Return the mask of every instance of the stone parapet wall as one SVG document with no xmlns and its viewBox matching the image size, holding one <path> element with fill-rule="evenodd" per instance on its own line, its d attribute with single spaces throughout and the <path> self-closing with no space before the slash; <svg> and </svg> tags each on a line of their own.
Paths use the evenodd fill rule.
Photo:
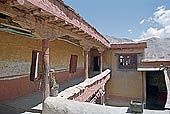
<svg viewBox="0 0 170 114">
<path fill-rule="evenodd" d="M 87 79 L 83 82 L 79 84 L 69 88 L 65 90 L 60 93 L 59 93 L 58 97 L 62 97 L 64 99 L 70 99 L 72 100 L 84 102 L 88 100 L 101 88 L 105 85 L 110 78 L 110 74 L 111 70 L 108 69 L 106 70 L 100 74 L 92 78 Z"/>
<path fill-rule="evenodd" d="M 44 105 L 44 109 L 42 113 L 43 114 L 119 114 L 120 112 L 120 109 L 117 109 L 113 107 L 109 106 L 105 106 L 94 104 L 89 103 L 85 102 L 79 102 L 70 100 L 66 100 L 59 98 L 52 97 L 48 97 L 45 101 Z M 121 111 L 125 112 L 127 111 L 126 109 L 122 109 Z"/>
</svg>

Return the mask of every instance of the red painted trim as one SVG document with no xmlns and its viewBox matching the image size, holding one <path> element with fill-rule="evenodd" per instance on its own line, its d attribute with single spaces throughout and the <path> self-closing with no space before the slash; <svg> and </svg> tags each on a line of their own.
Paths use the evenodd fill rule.
<svg viewBox="0 0 170 114">
<path fill-rule="evenodd" d="M 18 98 L 29 94 L 34 92 L 41 91 L 40 89 L 39 91 L 39 82 L 31 82 L 30 79 L 29 74 L 22 74 L 20 75 L 15 75 L 3 77 L 0 77 L 0 79 L 4 79 L 5 80 L 0 80 L 0 102 L 6 101 L 13 100 Z M 72 76 L 69 80 L 69 71 L 68 69 L 56 70 L 54 74 L 54 75 L 56 78 L 58 83 L 61 84 L 80 77 L 83 76 L 84 76 L 84 68 L 78 68 L 76 72 L 72 74 Z M 12 78 L 15 77 L 17 78 L 9 80 L 7 79 L 6 81 L 6 78 Z M 23 76 L 25 77 L 22 77 Z M 19 77 L 21 78 L 18 78 Z"/>
<path fill-rule="evenodd" d="M 153 61 L 149 62 L 142 62 L 142 66 L 158 66 L 162 65 L 166 66 L 170 66 L 170 61 Z"/>
<path fill-rule="evenodd" d="M 34 83 L 30 82 L 30 80 L 29 76 L 25 77 L 24 77 L 11 80 L 0 80 L 0 102 L 5 101 L 13 100 L 20 97 L 24 96 L 30 93 L 32 93 L 38 91 L 38 83 Z"/>
<path fill-rule="evenodd" d="M 111 44 L 111 49 L 129 49 L 142 48 L 147 48 L 147 43 L 145 42 L 141 42 L 143 43 L 130 43 L 116 44 Z"/>
</svg>

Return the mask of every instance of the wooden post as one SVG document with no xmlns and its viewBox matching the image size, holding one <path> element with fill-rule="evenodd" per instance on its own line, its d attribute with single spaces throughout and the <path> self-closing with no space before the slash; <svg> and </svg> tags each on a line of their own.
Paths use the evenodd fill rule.
<svg viewBox="0 0 170 114">
<path fill-rule="evenodd" d="M 103 53 L 104 49 L 102 48 L 98 48 L 98 50 L 100 54 L 100 73 L 102 73 L 102 71 L 103 69 L 102 70 L 103 64 L 102 65 L 103 60 Z"/>
<path fill-rule="evenodd" d="M 85 40 L 82 40 L 80 43 L 82 46 L 84 53 L 84 69 L 85 75 L 85 79 L 88 79 L 88 53 L 92 47 L 94 45 L 89 42 Z"/>
<path fill-rule="evenodd" d="M 102 64 L 102 58 L 103 60 L 102 56 L 103 54 L 104 53 L 100 52 L 100 73 L 102 73 L 102 69 L 103 65 Z"/>
<path fill-rule="evenodd" d="M 88 50 L 84 50 L 84 61 L 85 59 L 84 65 L 85 75 L 85 79 L 88 79 Z"/>
<path fill-rule="evenodd" d="M 45 40 L 47 39 L 43 40 L 42 41 L 42 49 L 43 59 L 42 57 L 43 63 L 43 83 L 42 81 L 43 85 L 43 103 L 44 105 L 44 100 L 48 97 L 50 93 L 49 84 L 49 78 L 48 80 L 49 76 L 49 40 Z"/>
</svg>

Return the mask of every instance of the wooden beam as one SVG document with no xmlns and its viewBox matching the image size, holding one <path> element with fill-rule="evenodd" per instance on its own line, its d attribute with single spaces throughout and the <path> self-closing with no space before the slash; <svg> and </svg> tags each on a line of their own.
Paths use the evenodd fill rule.
<svg viewBox="0 0 170 114">
<path fill-rule="evenodd" d="M 19 2 L 16 2 L 20 0 L 14 1 L 16 0 L 8 0 L 7 3 L 8 4 L 10 5 L 8 6 L 16 7 L 20 5 L 21 5 L 22 1 L 21 0 L 19 4 Z"/>
<path fill-rule="evenodd" d="M 85 37 L 90 37 L 90 34 L 89 36 L 87 33 L 81 36 Z"/>
<path fill-rule="evenodd" d="M 36 9 L 32 11 L 31 10 L 31 14 L 35 15 L 39 15 L 44 12 L 44 10 L 40 8 Z"/>
<path fill-rule="evenodd" d="M 14 22 L 18 23 L 21 26 L 26 29 L 33 30 L 35 30 L 36 34 L 35 32 L 36 36 L 38 33 L 39 38 L 44 37 L 41 39 L 44 39 L 50 36 L 49 40 L 50 39 L 53 39 L 59 36 L 60 35 L 68 34 L 73 37 L 74 37 L 79 40 L 86 39 L 85 37 L 79 34 L 74 33 L 73 31 L 79 31 L 79 28 L 76 26 L 72 26 L 74 27 L 70 30 L 68 30 L 63 27 L 64 28 L 54 25 L 53 23 L 49 23 L 43 20 L 39 19 L 37 19 L 34 15 L 30 15 L 30 13 L 22 12 L 22 11 L 12 7 L 9 7 L 8 5 L 0 3 L 0 12 L 8 15 L 12 17 L 13 17 Z M 103 46 L 103 44 L 95 42 L 93 42 L 94 45 Z M 63 25 L 61 26 L 67 25 L 67 23 Z M 89 39 L 92 39 L 90 36 Z M 45 38 L 44 36 L 45 34 Z"/>
<path fill-rule="evenodd" d="M 9 16 L 13 17 L 18 16 L 22 16 L 22 18 L 25 14 L 25 12 L 22 12 L 15 8 L 9 7 L 8 5 L 4 4 L 3 5 L 0 1 L 0 13 L 3 13 Z"/>
<path fill-rule="evenodd" d="M 74 29 L 73 25 L 65 25 L 64 28 L 68 30 L 72 29 L 73 27 Z"/>
<path fill-rule="evenodd" d="M 53 17 L 48 17 L 45 21 L 50 23 L 51 22 L 55 22 L 59 20 L 59 18 L 55 16 L 51 16 Z"/>
<path fill-rule="evenodd" d="M 83 31 L 80 31 L 76 32 L 76 34 L 82 35 L 87 34 Z"/>
<path fill-rule="evenodd" d="M 75 33 L 77 32 L 80 32 L 81 30 L 77 28 L 73 29 L 70 30 Z"/>
<path fill-rule="evenodd" d="M 42 9 L 46 12 L 48 12 L 49 15 L 53 15 L 58 17 L 65 21 L 74 25 L 78 27 L 79 28 L 80 28 L 87 33 L 91 35 L 94 35 L 96 39 L 99 38 L 101 42 L 98 44 L 102 44 L 105 47 L 110 47 L 110 45 L 108 41 L 106 40 L 105 39 L 100 33 L 96 31 L 96 29 L 90 26 L 87 22 L 83 21 L 82 20 L 81 18 L 72 11 L 68 10 L 65 6 L 64 8 L 63 5 L 56 1 L 56 3 L 58 3 L 58 5 L 55 5 L 48 0 L 25 0 L 25 1 L 24 6 L 28 7 L 32 5 L 34 7 L 38 7 Z M 77 20 L 75 20 L 71 18 L 75 18 Z M 23 1 L 24 1 L 24 0 L 20 0 Z"/>
<path fill-rule="evenodd" d="M 55 23 L 56 26 L 62 27 L 68 24 L 68 22 L 64 21 L 59 22 Z"/>
</svg>

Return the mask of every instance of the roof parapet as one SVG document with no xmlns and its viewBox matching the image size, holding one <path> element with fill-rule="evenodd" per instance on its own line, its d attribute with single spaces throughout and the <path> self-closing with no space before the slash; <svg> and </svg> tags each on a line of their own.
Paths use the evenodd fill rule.
<svg viewBox="0 0 170 114">
<path fill-rule="evenodd" d="M 116 44 L 111 44 L 111 49 L 129 49 L 142 48 L 147 48 L 147 42 L 140 42 L 136 43 L 138 42 L 134 42 L 132 43 L 131 41 L 130 43 L 126 43 Z"/>
</svg>

